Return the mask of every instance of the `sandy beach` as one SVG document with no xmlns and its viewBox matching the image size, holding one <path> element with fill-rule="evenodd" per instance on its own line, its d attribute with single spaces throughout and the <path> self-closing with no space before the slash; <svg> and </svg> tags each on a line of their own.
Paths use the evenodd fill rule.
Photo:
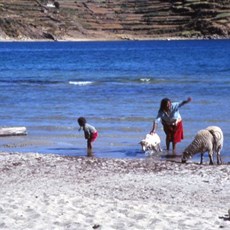
<svg viewBox="0 0 230 230">
<path fill-rule="evenodd" d="M 228 213 L 230 206 L 230 168 L 228 163 L 218 166 L 201 165 L 194 163 L 183 164 L 179 162 L 165 161 L 158 161 L 152 158 L 140 159 L 110 159 L 79 157 L 66 157 L 54 155 L 44 155 L 32 153 L 25 154 L 0 152 L 0 179 L 1 183 L 0 204 L 0 229 L 18 230 L 23 229 L 80 229 L 117 229 L 121 230 L 134 229 L 206 229 L 210 230 L 219 228 L 230 229 L 230 220 Z"/>
</svg>

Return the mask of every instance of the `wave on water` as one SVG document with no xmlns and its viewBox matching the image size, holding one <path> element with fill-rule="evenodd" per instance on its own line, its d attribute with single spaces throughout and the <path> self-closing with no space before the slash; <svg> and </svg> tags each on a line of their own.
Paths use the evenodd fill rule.
<svg viewBox="0 0 230 230">
<path fill-rule="evenodd" d="M 0 84 L 16 84 L 27 85 L 31 84 L 36 85 L 43 85 L 61 84 L 65 84 L 65 82 L 60 80 L 61 81 L 51 80 L 30 80 L 32 79 L 27 80 L 23 80 L 19 79 L 20 80 L 0 80 Z M 76 85 L 81 86 L 90 85 L 94 83 L 94 81 L 68 81 L 68 83 L 72 85 Z"/>
<path fill-rule="evenodd" d="M 95 83 L 92 81 L 69 81 L 69 84 L 81 86 L 89 85 Z"/>
<path fill-rule="evenodd" d="M 152 80 L 149 78 L 141 78 L 140 81 L 143 82 L 150 82 Z"/>
</svg>

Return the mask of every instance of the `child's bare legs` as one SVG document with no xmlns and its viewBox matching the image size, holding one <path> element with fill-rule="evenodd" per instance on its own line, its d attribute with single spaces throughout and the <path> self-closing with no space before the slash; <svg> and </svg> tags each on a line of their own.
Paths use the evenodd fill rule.
<svg viewBox="0 0 230 230">
<path fill-rule="evenodd" d="M 166 139 L 166 150 L 169 151 L 170 147 L 170 142 L 167 136 Z"/>
<path fill-rule="evenodd" d="M 87 140 L 87 155 L 88 157 L 92 157 L 93 156 L 92 149 L 92 145 L 90 140 Z"/>
<path fill-rule="evenodd" d="M 173 142 L 173 154 L 177 153 L 176 152 L 176 143 Z"/>
<path fill-rule="evenodd" d="M 170 147 L 170 142 L 171 142 L 166 136 L 166 150 L 169 151 Z M 172 151 L 174 155 L 176 152 L 176 143 L 172 141 Z"/>
</svg>

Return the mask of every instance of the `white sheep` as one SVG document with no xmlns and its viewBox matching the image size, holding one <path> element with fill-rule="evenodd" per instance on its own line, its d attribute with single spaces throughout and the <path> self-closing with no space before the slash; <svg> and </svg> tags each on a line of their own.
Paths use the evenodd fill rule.
<svg viewBox="0 0 230 230">
<path fill-rule="evenodd" d="M 140 143 L 141 147 L 143 152 L 147 152 L 148 151 L 150 153 L 161 152 L 162 150 L 160 145 L 161 141 L 159 135 L 156 133 L 152 134 L 147 134 L 145 138 L 146 139 L 141 140 Z"/>
<path fill-rule="evenodd" d="M 208 152 L 209 157 L 210 161 L 210 164 L 213 164 L 213 154 L 216 153 L 217 157 L 217 164 L 221 164 L 222 163 L 220 153 L 223 147 L 223 141 L 224 139 L 222 130 L 219 127 L 215 126 L 210 126 L 205 129 L 199 131 L 192 142 L 184 151 L 182 157 L 182 162 L 184 163 L 195 154 L 197 153 L 201 153 L 201 157 L 200 164 L 204 163 L 203 162 L 203 156 L 205 152 Z"/>
</svg>

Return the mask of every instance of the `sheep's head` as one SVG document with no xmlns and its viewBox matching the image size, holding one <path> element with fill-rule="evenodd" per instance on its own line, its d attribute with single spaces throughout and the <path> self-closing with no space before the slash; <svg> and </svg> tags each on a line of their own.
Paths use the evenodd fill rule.
<svg viewBox="0 0 230 230">
<path fill-rule="evenodd" d="M 147 149 L 148 148 L 147 143 L 145 140 L 142 140 L 140 143 L 142 150 L 143 151 L 145 152 Z"/>
<path fill-rule="evenodd" d="M 156 151 L 155 146 L 151 144 L 144 140 L 143 140 L 138 144 L 140 144 L 143 152 L 150 151 L 148 150 L 152 150 Z"/>
<path fill-rule="evenodd" d="M 182 163 L 186 163 L 189 158 L 191 158 L 191 154 L 189 152 L 185 151 L 184 150 L 181 161 Z"/>
</svg>

